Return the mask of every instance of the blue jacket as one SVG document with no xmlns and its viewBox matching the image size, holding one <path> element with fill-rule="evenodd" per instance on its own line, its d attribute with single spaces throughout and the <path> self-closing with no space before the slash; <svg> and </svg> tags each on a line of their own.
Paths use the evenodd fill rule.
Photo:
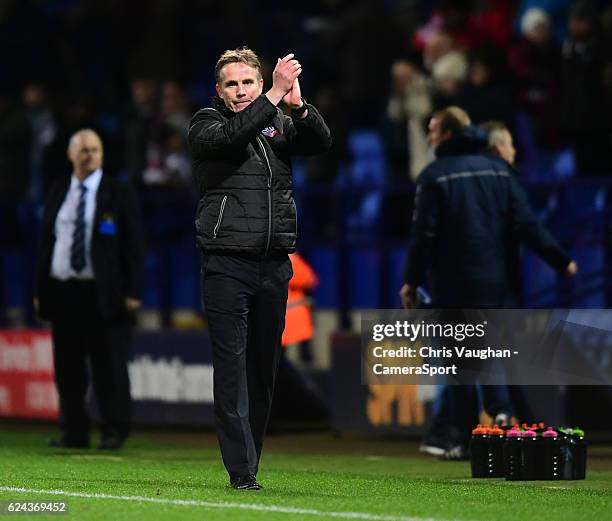
<svg viewBox="0 0 612 521">
<path fill-rule="evenodd" d="M 443 308 L 499 308 L 517 306 L 519 289 L 519 247 L 522 242 L 557 270 L 564 270 L 571 261 L 552 236 L 539 222 L 531 209 L 524 191 L 519 184 L 511 167 L 500 158 L 480 153 L 484 143 L 478 129 L 466 127 L 460 136 L 442 144 L 437 151 L 438 159 L 425 169 L 418 179 L 409 251 L 405 272 L 405 282 L 416 288 L 428 278 L 434 307 Z"/>
</svg>

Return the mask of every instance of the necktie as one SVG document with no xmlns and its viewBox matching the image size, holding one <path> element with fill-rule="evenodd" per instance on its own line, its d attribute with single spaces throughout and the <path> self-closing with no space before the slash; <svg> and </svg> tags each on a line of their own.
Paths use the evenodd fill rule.
<svg viewBox="0 0 612 521">
<path fill-rule="evenodd" d="M 82 183 L 79 185 L 80 193 L 79 200 L 77 208 L 75 224 L 71 249 L 71 266 L 78 274 L 85 266 L 85 206 L 87 189 Z"/>
</svg>

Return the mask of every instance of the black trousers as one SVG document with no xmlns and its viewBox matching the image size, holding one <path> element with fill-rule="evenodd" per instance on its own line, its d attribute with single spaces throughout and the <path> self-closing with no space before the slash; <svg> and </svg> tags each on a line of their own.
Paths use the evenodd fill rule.
<svg viewBox="0 0 612 521">
<path fill-rule="evenodd" d="M 291 264 L 287 256 L 277 259 L 255 260 L 230 256 L 206 255 L 202 257 L 202 281 L 203 301 L 207 316 L 213 351 L 214 383 L 214 406 L 218 438 L 224 464 L 231 478 L 257 473 L 264 437 L 270 414 L 274 386 L 280 354 L 282 333 L 284 329 L 288 282 L 292 275 Z"/>
<path fill-rule="evenodd" d="M 103 436 L 115 436 L 126 437 L 129 432 L 131 413 L 130 388 L 127 366 L 130 338 L 130 326 L 127 317 L 112 319 L 105 318 L 99 312 L 94 281 L 53 281 L 53 318 L 51 323 L 54 348 L 55 377 L 60 400 L 60 425 L 65 439 L 77 442 L 87 442 L 89 438 L 90 421 L 86 409 L 86 396 L 89 386 L 90 376 L 102 421 L 101 428 Z"/>
</svg>

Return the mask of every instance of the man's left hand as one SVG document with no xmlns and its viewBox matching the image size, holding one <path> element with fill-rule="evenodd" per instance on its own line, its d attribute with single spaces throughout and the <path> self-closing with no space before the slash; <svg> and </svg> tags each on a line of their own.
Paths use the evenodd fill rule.
<svg viewBox="0 0 612 521">
<path fill-rule="evenodd" d="M 415 304 L 415 288 L 414 288 L 408 284 L 404 284 L 400 290 L 399 294 L 401 298 L 403 307 L 406 309 L 412 309 Z"/>
</svg>

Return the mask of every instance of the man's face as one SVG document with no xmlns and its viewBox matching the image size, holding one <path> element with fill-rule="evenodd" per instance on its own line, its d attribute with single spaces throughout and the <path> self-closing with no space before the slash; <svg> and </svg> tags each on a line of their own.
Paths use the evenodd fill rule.
<svg viewBox="0 0 612 521">
<path fill-rule="evenodd" d="M 437 149 L 442 143 L 450 138 L 450 133 L 447 131 L 443 132 L 441 126 L 441 119 L 434 117 L 429 121 L 428 132 L 428 140 L 430 144 L 433 149 Z"/>
<path fill-rule="evenodd" d="M 154 103 L 156 95 L 156 85 L 152 80 L 144 79 L 137 79 L 132 81 L 131 85 L 132 97 L 135 105 L 142 106 L 147 106 Z"/>
<path fill-rule="evenodd" d="M 256 99 L 262 93 L 263 85 L 263 80 L 259 76 L 258 71 L 254 68 L 244 63 L 238 62 L 225 65 L 220 71 L 220 83 L 216 84 L 216 89 L 217 93 L 223 100 L 228 108 L 234 112 L 240 112 Z"/>
<path fill-rule="evenodd" d="M 512 136 L 509 131 L 505 130 L 503 132 L 503 139 L 499 143 L 495 145 L 497 152 L 501 157 L 511 165 L 514 165 L 516 154 L 515 148 L 513 144 L 513 140 Z"/>
<path fill-rule="evenodd" d="M 476 60 L 472 63 L 469 70 L 469 81 L 473 86 L 477 87 L 481 87 L 485 85 L 490 81 L 491 77 L 491 72 L 489 66 L 485 62 Z"/>
<path fill-rule="evenodd" d="M 73 166 L 75 172 L 88 175 L 102 166 L 103 150 L 100 140 L 95 134 L 85 133 L 77 136 L 72 143 L 68 151 L 68 156 Z"/>
<path fill-rule="evenodd" d="M 539 23 L 529 32 L 525 34 L 526 39 L 530 41 L 534 44 L 539 47 L 546 45 L 550 39 L 550 29 L 547 23 Z"/>
</svg>

